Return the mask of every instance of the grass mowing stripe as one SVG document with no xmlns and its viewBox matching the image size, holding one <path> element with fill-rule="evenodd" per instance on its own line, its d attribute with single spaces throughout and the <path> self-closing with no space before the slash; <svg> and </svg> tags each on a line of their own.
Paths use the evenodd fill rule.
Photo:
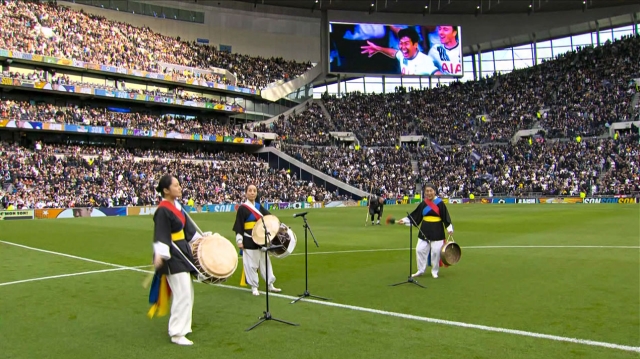
<svg viewBox="0 0 640 359">
<path fill-rule="evenodd" d="M 128 268 L 127 267 L 99 270 L 81 272 L 57 275 L 44 277 L 33 278 L 22 280 L 8 282 L 0 283 L 0 286 L 5 286 L 23 283 L 46 280 L 51 279 L 55 279 L 76 276 L 101 273 L 126 270 L 131 270 L 131 268 L 140 268 L 149 267 L 149 265 L 142 265 L 144 266 L 139 266 Z"/>
<path fill-rule="evenodd" d="M 467 328 L 530 337 L 555 341 L 607 348 L 640 353 L 640 347 L 636 347 L 611 343 L 551 335 L 526 331 L 503 328 L 460 322 L 444 320 L 407 314 L 380 310 L 337 303 L 318 301 L 310 299 L 302 299 L 302 301 L 322 305 L 394 317 L 437 324 Z M 42 252 L 105 265 L 128 270 L 146 273 L 154 273 L 151 271 L 109 263 L 63 253 L 45 250 L 4 241 L 0 241 L 2 243 Z M 249 291 L 249 289 L 233 286 L 218 284 L 215 286 L 231 289 L 245 291 Z M 269 296 L 273 296 L 292 300 L 299 299 L 296 297 L 274 293 Z"/>
</svg>

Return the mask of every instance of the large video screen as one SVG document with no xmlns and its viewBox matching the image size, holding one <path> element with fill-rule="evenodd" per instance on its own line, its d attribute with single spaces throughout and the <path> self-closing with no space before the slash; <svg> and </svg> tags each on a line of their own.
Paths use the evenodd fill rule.
<svg viewBox="0 0 640 359">
<path fill-rule="evenodd" d="M 330 64 L 329 71 L 333 73 L 346 73 L 415 76 L 428 76 L 463 77 L 463 61 L 460 26 L 444 25 L 427 26 L 421 25 L 388 25 L 364 23 L 351 23 L 329 22 L 329 50 Z"/>
</svg>

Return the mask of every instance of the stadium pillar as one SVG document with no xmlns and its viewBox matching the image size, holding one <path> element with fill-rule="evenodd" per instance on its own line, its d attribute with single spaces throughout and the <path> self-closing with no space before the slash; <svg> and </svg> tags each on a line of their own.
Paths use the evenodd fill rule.
<svg viewBox="0 0 640 359">
<path fill-rule="evenodd" d="M 324 78 L 328 77 L 330 63 L 325 59 L 329 59 L 329 29 L 329 23 L 328 14 L 327 10 L 322 9 L 321 14 L 321 20 L 320 27 L 321 25 L 320 38 L 320 49 L 322 69 Z"/>
<path fill-rule="evenodd" d="M 596 27 L 596 34 L 597 42 L 597 46 L 601 46 L 600 35 L 600 26 L 598 21 L 596 19 L 595 23 Z"/>
<path fill-rule="evenodd" d="M 386 76 L 382 76 L 381 81 L 382 79 L 382 90 L 383 90 L 382 94 L 386 94 Z"/>
<path fill-rule="evenodd" d="M 639 35 L 638 28 L 638 22 L 637 13 L 634 12 L 632 15 L 634 29 L 633 31 L 635 36 L 637 36 Z"/>
<path fill-rule="evenodd" d="M 474 81 L 477 81 L 478 79 L 477 67 L 476 60 L 476 55 L 473 53 L 471 54 L 472 58 L 472 63 L 473 75 Z"/>
<path fill-rule="evenodd" d="M 478 70 L 479 78 L 482 79 L 482 60 L 481 49 L 479 45 L 478 46 L 477 54 L 478 56 Z"/>
<path fill-rule="evenodd" d="M 537 50 L 537 38 L 535 33 L 532 33 L 532 57 L 534 61 L 533 65 L 535 66 L 538 65 Z"/>
</svg>

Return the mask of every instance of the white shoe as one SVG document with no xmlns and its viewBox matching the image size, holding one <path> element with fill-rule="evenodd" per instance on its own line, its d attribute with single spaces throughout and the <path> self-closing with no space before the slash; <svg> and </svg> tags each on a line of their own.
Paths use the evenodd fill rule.
<svg viewBox="0 0 640 359">
<path fill-rule="evenodd" d="M 436 273 L 432 273 L 432 277 L 434 278 L 438 278 L 438 274 Z"/>
<path fill-rule="evenodd" d="M 259 296 L 260 294 L 258 288 L 254 287 L 252 287 L 252 294 L 255 296 Z"/>
<path fill-rule="evenodd" d="M 412 278 L 418 277 L 423 275 L 425 273 L 423 272 L 418 272 L 420 271 L 417 272 L 413 274 L 412 273 Z"/>
<path fill-rule="evenodd" d="M 281 292 L 281 289 L 279 288 L 277 288 L 272 285 L 269 286 L 269 291 L 272 292 Z"/>
<path fill-rule="evenodd" d="M 173 336 L 172 338 L 171 336 L 171 341 L 176 344 L 180 345 L 187 346 L 193 345 L 193 342 L 188 339 L 184 336 Z"/>
</svg>

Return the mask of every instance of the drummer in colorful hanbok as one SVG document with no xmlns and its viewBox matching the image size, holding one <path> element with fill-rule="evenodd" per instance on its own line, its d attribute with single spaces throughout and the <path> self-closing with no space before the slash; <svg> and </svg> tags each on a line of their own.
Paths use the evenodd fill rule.
<svg viewBox="0 0 640 359">
<path fill-rule="evenodd" d="M 182 194 L 182 189 L 177 179 L 170 175 L 165 175 L 160 180 L 156 189 L 163 198 L 159 204 L 154 214 L 154 241 L 153 245 L 155 273 L 151 287 L 149 299 L 152 306 L 148 314 L 150 318 L 167 315 L 169 305 L 169 300 L 172 295 L 171 314 L 168 326 L 168 332 L 172 342 L 181 345 L 190 345 L 194 343 L 185 337 L 192 332 L 192 313 L 194 298 L 194 292 L 191 274 L 198 274 L 193 264 L 193 256 L 189 243 L 201 237 L 192 223 L 188 221 L 177 200 Z"/>
<path fill-rule="evenodd" d="M 259 268 L 262 279 L 266 278 L 267 270 L 269 281 L 268 286 L 268 290 L 272 292 L 279 292 L 282 290 L 273 286 L 276 279 L 272 269 L 271 260 L 265 257 L 264 253 L 260 251 L 261 246 L 255 243 L 252 238 L 253 229 L 259 219 L 266 215 L 270 215 L 270 212 L 256 200 L 257 194 L 257 189 L 255 185 L 248 185 L 246 189 L 246 201 L 238 207 L 236 214 L 236 220 L 233 229 L 236 234 L 236 242 L 238 246 L 242 250 L 243 264 L 243 268 L 247 283 L 251 286 L 253 295 L 259 295 L 259 278 L 257 272 Z"/>
<path fill-rule="evenodd" d="M 444 244 L 445 236 L 445 227 L 449 234 L 453 234 L 453 227 L 447 207 L 441 198 L 436 196 L 436 187 L 432 184 L 428 183 L 423 187 L 425 198 L 410 215 L 397 221 L 397 223 L 410 224 L 419 227 L 418 242 L 416 249 L 418 270 L 411 277 L 418 277 L 425 273 L 428 263 L 430 253 L 431 270 L 433 278 L 438 278 L 438 273 L 441 261 L 440 260 L 441 250 Z"/>
</svg>

